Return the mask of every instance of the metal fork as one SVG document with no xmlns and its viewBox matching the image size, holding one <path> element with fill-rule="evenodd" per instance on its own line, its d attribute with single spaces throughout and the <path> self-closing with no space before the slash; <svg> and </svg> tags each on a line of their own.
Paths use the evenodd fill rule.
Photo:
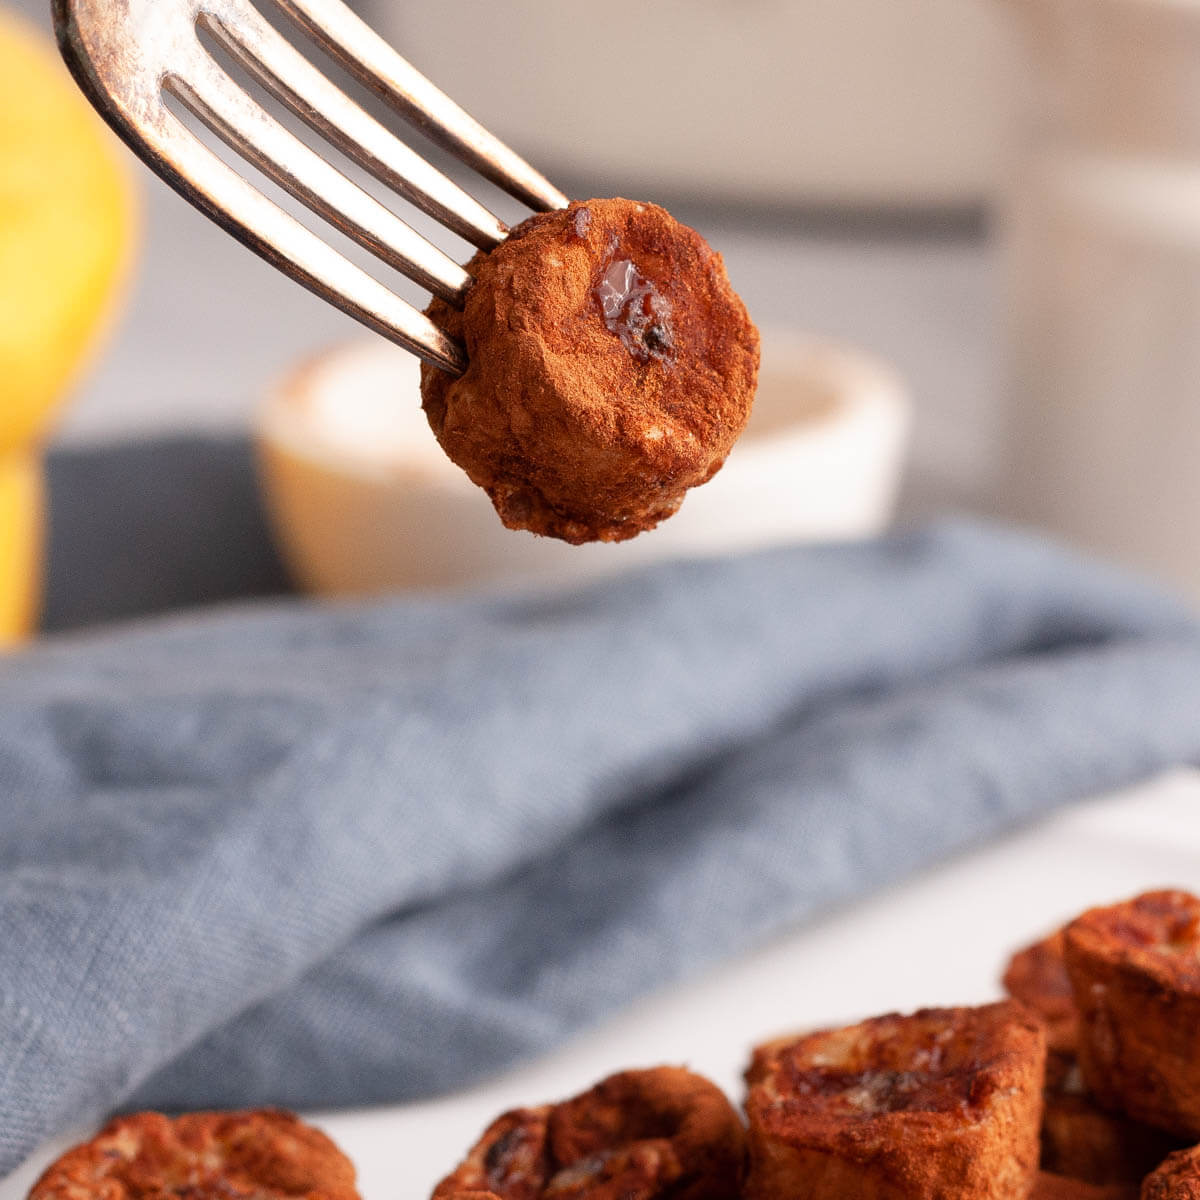
<svg viewBox="0 0 1200 1200">
<path fill-rule="evenodd" d="M 272 94 L 322 136 L 382 182 L 479 248 L 491 248 L 508 234 L 504 223 L 428 163 L 328 79 L 246 0 L 53 0 L 56 29 L 64 57 L 79 84 L 111 126 L 147 164 L 193 204 L 273 265 L 364 324 L 444 370 L 458 375 L 466 366 L 465 350 L 408 303 L 292 217 L 224 162 L 168 108 L 165 97 L 173 96 L 220 138 L 315 213 L 431 292 L 459 306 L 472 280 L 464 269 L 288 130 L 249 95 L 206 49 L 198 34 L 204 30 Z M 566 206 L 568 198 L 430 83 L 339 0 L 274 0 L 275 5 L 309 38 L 426 135 L 531 208 L 543 211 Z"/>
</svg>

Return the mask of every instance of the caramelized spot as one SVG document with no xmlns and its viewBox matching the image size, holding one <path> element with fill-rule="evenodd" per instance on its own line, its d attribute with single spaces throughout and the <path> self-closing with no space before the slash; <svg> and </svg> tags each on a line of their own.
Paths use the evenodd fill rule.
<svg viewBox="0 0 1200 1200">
<path fill-rule="evenodd" d="M 593 293 L 597 300 L 607 328 L 618 337 L 632 356 L 640 362 L 670 362 L 674 346 L 670 301 L 642 274 L 631 260 L 621 259 L 612 262 L 605 270 Z"/>
</svg>

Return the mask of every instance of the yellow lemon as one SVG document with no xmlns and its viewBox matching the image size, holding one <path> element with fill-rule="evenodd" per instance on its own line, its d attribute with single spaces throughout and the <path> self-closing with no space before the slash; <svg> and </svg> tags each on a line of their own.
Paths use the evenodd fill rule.
<svg viewBox="0 0 1200 1200">
<path fill-rule="evenodd" d="M 0 651 L 15 644 L 32 632 L 36 618 L 41 588 L 41 567 L 43 528 L 43 479 L 38 457 L 31 451 L 0 456 Z"/>
<path fill-rule="evenodd" d="M 74 84 L 48 39 L 0 8 L 0 456 L 27 445 L 45 431 L 52 412 L 73 381 L 110 308 L 113 293 L 129 261 L 135 217 L 133 191 L 115 140 Z"/>
</svg>

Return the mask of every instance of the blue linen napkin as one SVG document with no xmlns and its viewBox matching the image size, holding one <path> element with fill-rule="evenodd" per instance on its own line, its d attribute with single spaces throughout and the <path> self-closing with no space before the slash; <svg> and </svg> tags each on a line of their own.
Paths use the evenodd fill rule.
<svg viewBox="0 0 1200 1200">
<path fill-rule="evenodd" d="M 337 1105 L 409 1098 L 449 1088 L 544 1048 L 646 990 L 755 944 L 827 906 L 870 890 L 1064 803 L 1200 757 L 1200 631 L 1181 611 L 1138 583 L 1021 534 L 950 523 L 865 546 L 777 550 L 729 560 L 663 566 L 562 597 L 404 600 L 341 607 L 286 601 L 58 639 L 0 664 L 0 1174 L 13 1168 L 45 1136 L 118 1106 Z"/>
</svg>

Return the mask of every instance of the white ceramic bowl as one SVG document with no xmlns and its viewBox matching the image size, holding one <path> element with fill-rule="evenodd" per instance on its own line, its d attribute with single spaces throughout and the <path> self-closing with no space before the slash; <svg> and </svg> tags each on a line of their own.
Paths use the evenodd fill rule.
<svg viewBox="0 0 1200 1200">
<path fill-rule="evenodd" d="M 347 594 L 505 582 L 561 583 L 666 558 L 718 554 L 785 542 L 861 538 L 884 529 L 893 509 L 907 438 L 910 406 L 904 388 L 889 369 L 846 348 L 768 331 L 764 336 L 759 391 L 748 428 L 716 478 L 689 494 L 679 512 L 657 529 L 628 542 L 577 547 L 502 527 L 487 498 L 440 450 L 420 409 L 416 359 L 380 340 L 345 346 L 325 353 L 284 379 L 261 411 L 258 438 L 265 494 L 282 550 L 299 583 L 318 594 Z"/>
</svg>

